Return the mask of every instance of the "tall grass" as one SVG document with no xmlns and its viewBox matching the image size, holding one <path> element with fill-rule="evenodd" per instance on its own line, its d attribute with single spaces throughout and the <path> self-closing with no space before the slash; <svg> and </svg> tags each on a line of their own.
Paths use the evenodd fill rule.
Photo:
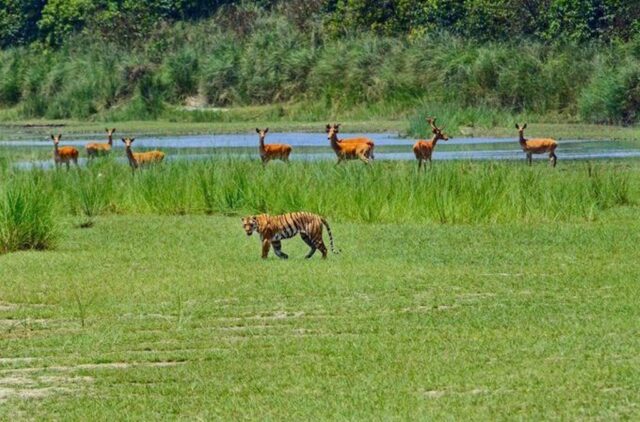
<svg viewBox="0 0 640 422">
<path fill-rule="evenodd" d="M 41 250 L 53 247 L 58 236 L 56 221 L 54 217 L 54 198 L 51 192 L 51 179 L 47 179 L 44 175 L 38 172 L 33 172 L 29 174 L 14 175 L 7 182 L 0 191 L 0 253 L 31 249 Z"/>
<path fill-rule="evenodd" d="M 440 162 L 423 173 L 417 173 L 414 163 L 379 162 L 369 167 L 354 163 L 338 166 L 331 162 L 298 162 L 287 165 L 276 163 L 263 168 L 258 162 L 226 158 L 204 161 L 167 163 L 132 174 L 127 167 L 114 162 L 77 172 L 46 172 L 38 177 L 39 183 L 26 186 L 30 195 L 36 189 L 70 215 L 83 215 L 89 218 L 107 212 L 175 215 L 204 213 L 208 214 L 283 213 L 302 209 L 323 214 L 342 221 L 400 223 L 404 222 L 467 223 L 545 222 L 598 219 L 602 211 L 636 202 L 638 182 L 632 172 L 612 164 L 571 164 L 561 170 L 553 170 L 544 165 L 530 167 L 517 163 Z M 54 199 L 45 193 L 56 191 Z"/>
</svg>

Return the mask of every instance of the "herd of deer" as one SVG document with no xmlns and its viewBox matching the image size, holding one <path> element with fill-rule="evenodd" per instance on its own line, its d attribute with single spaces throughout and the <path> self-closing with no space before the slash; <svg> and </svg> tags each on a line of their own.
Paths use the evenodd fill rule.
<svg viewBox="0 0 640 422">
<path fill-rule="evenodd" d="M 326 131 L 330 144 L 336 155 L 339 163 L 345 160 L 359 159 L 367 164 L 374 159 L 374 142 L 367 137 L 343 139 L 338 138 L 340 124 L 326 124 Z M 519 143 L 526 155 L 529 166 L 532 162 L 532 155 L 548 153 L 550 162 L 554 168 L 558 159 L 555 153 L 557 142 L 553 139 L 548 138 L 538 139 L 525 139 L 524 134 L 527 124 L 521 125 L 515 124 L 519 134 Z M 431 161 L 432 154 L 439 140 L 447 141 L 449 137 L 443 132 L 444 127 L 437 128 L 435 118 L 426 118 L 432 129 L 432 136 L 430 140 L 418 140 L 413 147 L 413 151 L 418 162 L 418 170 L 422 167 L 424 161 Z M 265 144 L 265 138 L 269 128 L 262 130 L 256 128 L 259 138 L 259 152 L 263 165 L 272 160 L 277 159 L 287 162 L 292 150 L 291 144 Z M 142 166 L 162 162 L 166 154 L 158 150 L 141 153 L 134 153 L 130 147 L 136 138 L 122 138 L 129 164 L 134 171 Z M 56 136 L 51 135 L 54 145 L 54 161 L 57 167 L 65 164 L 68 170 L 71 161 L 77 165 L 79 153 L 75 147 L 69 146 L 59 147 L 61 135 Z M 100 143 L 94 142 L 86 145 L 87 154 L 90 160 L 109 153 L 112 148 L 115 129 L 107 129 L 108 143 Z"/>
</svg>

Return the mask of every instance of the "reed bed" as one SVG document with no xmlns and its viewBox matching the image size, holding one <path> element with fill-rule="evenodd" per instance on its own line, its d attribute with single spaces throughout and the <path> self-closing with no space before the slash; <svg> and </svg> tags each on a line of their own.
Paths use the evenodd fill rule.
<svg viewBox="0 0 640 422">
<path fill-rule="evenodd" d="M 25 212 L 35 214 L 25 220 L 43 224 L 54 223 L 49 217 L 53 208 L 60 215 L 68 215 L 91 221 L 100 214 L 154 214 L 158 215 L 280 213 L 303 209 L 322 214 L 341 221 L 372 223 L 397 223 L 408 222 L 457 224 L 476 223 L 547 222 L 597 219 L 604 210 L 636 203 L 637 187 L 636 173 L 626 164 L 576 162 L 555 170 L 542 163 L 529 167 L 518 163 L 438 162 L 423 172 L 417 172 L 415 163 L 393 162 L 377 162 L 370 166 L 353 163 L 337 166 L 332 161 L 275 163 L 264 168 L 256 161 L 233 158 L 214 158 L 204 161 L 175 161 L 132 173 L 128 167 L 108 159 L 85 168 L 68 171 L 4 171 L 3 178 L 13 180 L 6 189 L 2 233 L 21 219 L 15 216 L 18 206 L 11 202 L 16 194 L 24 204 Z M 41 212 L 42 220 L 35 219 Z"/>
</svg>

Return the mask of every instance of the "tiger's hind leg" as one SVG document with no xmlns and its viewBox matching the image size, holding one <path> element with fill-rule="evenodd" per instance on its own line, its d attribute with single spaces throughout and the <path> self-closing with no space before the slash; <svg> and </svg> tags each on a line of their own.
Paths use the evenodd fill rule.
<svg viewBox="0 0 640 422">
<path fill-rule="evenodd" d="M 281 245 L 281 241 L 277 240 L 279 241 L 273 241 L 272 243 L 276 256 L 277 256 L 282 259 L 287 259 L 288 257 L 288 255 L 283 252 L 282 253 Z"/>
<path fill-rule="evenodd" d="M 311 249 L 310 252 L 304 257 L 307 259 L 311 258 L 314 254 L 317 248 L 308 236 L 307 234 L 301 233 L 301 237 L 303 240 Z"/>
</svg>

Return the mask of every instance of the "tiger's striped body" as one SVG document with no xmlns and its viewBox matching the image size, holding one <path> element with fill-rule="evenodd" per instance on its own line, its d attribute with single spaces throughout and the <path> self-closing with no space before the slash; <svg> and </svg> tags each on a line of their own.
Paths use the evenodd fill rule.
<svg viewBox="0 0 640 422">
<path fill-rule="evenodd" d="M 254 231 L 259 232 L 262 244 L 262 259 L 267 258 L 270 247 L 273 245 L 274 251 L 279 258 L 285 259 L 289 256 L 282 251 L 281 246 L 281 240 L 288 239 L 300 234 L 303 240 L 311 249 L 305 258 L 311 258 L 318 248 L 321 252 L 324 259 L 327 255 L 327 249 L 323 241 L 322 235 L 323 225 L 326 227 L 329 235 L 331 248 L 334 253 L 338 253 L 335 249 L 332 234 L 329 226 L 326 220 L 322 217 L 318 215 L 306 212 L 295 212 L 286 214 L 273 216 L 266 214 L 255 215 L 242 218 L 243 228 L 248 236 L 252 235 Z"/>
</svg>

